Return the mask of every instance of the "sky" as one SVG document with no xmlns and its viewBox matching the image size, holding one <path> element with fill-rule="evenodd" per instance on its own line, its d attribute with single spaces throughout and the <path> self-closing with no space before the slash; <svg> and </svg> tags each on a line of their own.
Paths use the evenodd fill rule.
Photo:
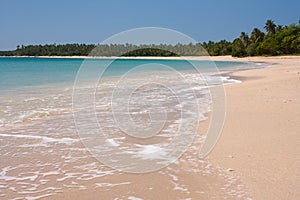
<svg viewBox="0 0 300 200">
<path fill-rule="evenodd" d="M 300 18 L 300 1 L 298 0 L 227 0 L 208 0 L 204 1 L 200 0 L 111 0 L 107 1 L 95 0 L 69 0 L 28 0 L 24 1 L 20 0 L 0 0 L 0 50 L 8 50 L 15 49 L 17 45 L 42 44 L 51 44 L 80 43 L 97 44 L 111 36 L 120 32 L 135 28 L 146 27 L 159 27 L 172 29 L 183 33 L 197 41 L 201 42 L 210 40 L 215 41 L 225 39 L 230 41 L 239 36 L 242 31 L 246 32 L 250 34 L 254 27 L 263 29 L 265 21 L 268 19 L 274 20 L 276 24 L 285 25 L 293 23 L 297 23 Z"/>
</svg>

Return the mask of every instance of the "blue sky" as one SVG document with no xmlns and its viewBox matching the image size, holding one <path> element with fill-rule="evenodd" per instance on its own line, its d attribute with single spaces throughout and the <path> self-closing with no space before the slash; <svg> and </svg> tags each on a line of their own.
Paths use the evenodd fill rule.
<svg viewBox="0 0 300 200">
<path fill-rule="evenodd" d="M 276 24 L 281 24 L 286 25 L 292 23 L 297 23 L 300 18 L 299 10 L 300 6 L 300 0 L 287 0 L 283 1 L 269 0 L 251 0 L 246 1 L 240 0 L 232 0 L 224 1 L 208 0 L 204 1 L 198 0 L 188 0 L 184 1 L 172 0 L 123 0 L 95 1 L 87 0 L 83 1 L 73 0 L 68 1 L 58 0 L 0 0 L 0 26 L 1 24 L 0 50 L 15 49 L 17 45 L 56 43 L 99 43 L 114 34 L 130 29 L 140 27 L 161 27 L 173 29 L 181 32 L 200 42 L 211 40 L 216 41 L 223 39 L 231 40 L 236 37 L 243 31 L 250 33 L 253 28 L 256 27 L 263 29 L 264 24 L 267 19 L 273 19 Z"/>
</svg>

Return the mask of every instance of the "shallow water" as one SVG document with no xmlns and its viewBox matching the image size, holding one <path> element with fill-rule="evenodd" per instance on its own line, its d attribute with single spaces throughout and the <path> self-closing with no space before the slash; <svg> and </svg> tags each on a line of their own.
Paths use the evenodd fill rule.
<svg viewBox="0 0 300 200">
<path fill-rule="evenodd" d="M 199 159 L 197 154 L 206 137 L 206 131 L 197 131 L 199 123 L 207 119 L 207 115 L 211 108 L 212 97 L 209 88 L 217 86 L 221 81 L 226 85 L 239 82 L 209 70 L 210 63 L 200 61 L 195 64 L 205 72 L 200 73 L 192 69 L 190 64 L 185 61 L 169 60 L 117 60 L 96 84 L 86 79 L 99 75 L 90 73 L 84 75 L 82 83 L 73 84 L 78 68 L 85 61 L 78 59 L 0 58 L 1 79 L 0 92 L 0 195 L 1 199 L 37 199 L 75 189 L 85 190 L 93 188 L 104 191 L 127 187 L 134 188 L 131 195 L 122 194 L 122 198 L 131 199 L 137 196 L 142 199 L 143 188 L 137 189 L 142 181 L 125 171 L 141 173 L 144 177 L 143 183 L 148 181 L 152 192 L 158 190 L 152 180 L 161 179 L 165 184 L 167 193 L 183 198 L 198 197 L 207 193 L 207 187 L 217 188 L 219 193 L 228 197 L 237 196 L 246 199 L 246 189 L 236 178 L 229 175 L 224 170 L 210 165 L 208 161 Z M 255 67 L 244 63 L 231 63 L 219 62 L 219 69 L 224 72 Z M 196 189 L 184 177 L 192 175 L 202 177 L 201 183 L 208 182 L 202 188 Z M 148 64 L 153 65 L 158 62 L 155 68 L 148 68 L 127 75 L 125 79 L 120 79 L 121 75 L 137 66 Z M 100 67 L 112 60 L 88 60 Z M 167 65 L 175 68 L 176 74 L 164 69 L 160 70 L 159 65 Z M 86 91 L 93 91 L 93 105 L 89 104 L 90 93 Z M 95 133 L 95 122 L 96 124 L 102 134 Z M 76 98 L 72 97 L 74 91 L 78 94 Z M 91 121 L 95 114 L 97 121 Z M 151 175 L 142 173 L 151 171 Z M 176 149 L 171 144 L 175 141 Z"/>
</svg>

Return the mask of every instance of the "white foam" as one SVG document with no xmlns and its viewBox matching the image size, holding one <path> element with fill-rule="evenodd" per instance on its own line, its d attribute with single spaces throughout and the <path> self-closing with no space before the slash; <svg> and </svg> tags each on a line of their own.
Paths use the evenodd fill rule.
<svg viewBox="0 0 300 200">
<path fill-rule="evenodd" d="M 242 83 L 242 81 L 230 78 L 231 77 L 222 77 L 222 81 L 224 82 L 224 86 L 225 85 L 231 84 Z"/>
<path fill-rule="evenodd" d="M 167 154 L 165 150 L 159 146 L 155 145 L 137 145 L 139 144 L 135 145 L 141 149 L 141 150 L 138 151 L 136 157 L 139 157 L 143 159 L 160 159 L 164 158 Z"/>
<path fill-rule="evenodd" d="M 174 181 L 178 181 L 178 177 L 172 174 L 169 174 L 169 176 L 171 176 L 173 180 Z"/>
<path fill-rule="evenodd" d="M 129 200 L 144 200 L 141 198 L 133 196 L 129 196 L 128 199 Z"/>
<path fill-rule="evenodd" d="M 78 173 L 66 173 L 64 177 L 60 178 L 57 179 L 58 182 L 61 182 L 68 179 L 72 178 L 77 177 L 76 175 L 80 174 Z"/>
<path fill-rule="evenodd" d="M 37 101 L 35 100 L 42 101 L 46 101 L 44 99 L 35 97 L 28 97 L 30 98 L 25 98 L 24 100 L 25 102 L 30 101 Z"/>
<path fill-rule="evenodd" d="M 113 139 L 106 139 L 106 143 L 107 143 L 111 146 L 115 146 L 116 147 L 121 145 L 118 143 Z"/>
<path fill-rule="evenodd" d="M 48 172 L 42 173 L 43 176 L 58 175 L 61 173 L 58 171 L 50 171 Z"/>
<path fill-rule="evenodd" d="M 10 137 L 26 139 L 38 139 L 42 140 L 42 143 L 57 143 L 69 145 L 76 142 L 80 141 L 79 139 L 69 138 L 53 138 L 45 136 L 32 135 L 16 134 L 0 134 L 0 137 Z"/>
<path fill-rule="evenodd" d="M 74 184 L 71 183 L 71 185 L 65 184 L 63 184 L 64 187 L 69 188 L 76 188 L 83 189 L 87 189 L 87 187 L 82 185 Z"/>
<path fill-rule="evenodd" d="M 45 188 L 40 190 L 30 191 L 19 191 L 19 194 L 32 194 L 44 192 L 54 191 L 57 192 L 62 190 L 62 188 L 50 187 Z"/>
<path fill-rule="evenodd" d="M 33 144 L 24 144 L 17 146 L 20 147 L 25 148 L 40 147 L 45 147 L 49 146 L 45 143 L 35 143 Z M 29 152 L 25 152 L 23 153 L 27 153 Z"/>
<path fill-rule="evenodd" d="M 40 112 L 34 110 L 30 111 L 24 111 L 22 114 L 21 113 L 15 121 L 15 123 L 19 123 L 24 121 L 24 120 L 33 116 L 38 113 Z"/>
<path fill-rule="evenodd" d="M 174 187 L 174 190 L 178 190 L 186 192 L 188 190 L 185 188 L 181 187 L 177 185 Z"/>
<path fill-rule="evenodd" d="M 4 185 L 0 185 L 0 189 L 3 189 L 8 187 Z"/>
<path fill-rule="evenodd" d="M 0 175 L 0 179 L 6 181 L 14 181 L 12 180 L 18 181 L 22 181 L 26 180 L 35 181 L 38 177 L 38 175 L 26 176 L 22 177 L 18 177 L 12 176 L 2 175 L 1 177 Z"/>
<path fill-rule="evenodd" d="M 46 197 L 48 197 L 54 194 L 43 194 L 45 195 L 34 196 L 36 197 L 32 196 L 28 196 L 24 198 L 27 200 L 35 200 L 40 199 Z"/>
<path fill-rule="evenodd" d="M 130 182 L 122 182 L 120 183 L 96 183 L 94 184 L 98 187 L 113 187 L 123 185 L 128 185 L 132 183 Z"/>
</svg>

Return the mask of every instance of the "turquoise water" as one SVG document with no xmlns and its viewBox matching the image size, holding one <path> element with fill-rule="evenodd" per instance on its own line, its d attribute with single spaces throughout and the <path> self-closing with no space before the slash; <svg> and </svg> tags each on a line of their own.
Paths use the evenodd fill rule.
<svg viewBox="0 0 300 200">
<path fill-rule="evenodd" d="M 168 182 L 172 190 L 179 166 L 188 166 L 188 173 L 195 177 L 199 174 L 211 174 L 214 178 L 221 172 L 209 168 L 207 161 L 198 161 L 198 150 L 205 140 L 206 131 L 197 131 L 201 121 L 207 120 L 208 112 L 212 111 L 212 98 L 219 94 L 211 95 L 210 88 L 223 83 L 229 84 L 238 82 L 225 75 L 229 71 L 247 69 L 254 66 L 244 63 L 222 62 L 215 62 L 221 74 L 216 73 L 214 63 L 206 61 L 158 60 L 121 59 L 114 61 L 110 59 L 90 59 L 10 58 L 0 58 L 0 199 L 36 199 L 68 191 L 88 188 L 107 192 L 107 187 L 99 187 L 98 183 L 103 183 L 107 180 L 114 180 L 114 187 L 119 187 L 123 184 L 117 180 L 125 180 L 116 169 L 137 172 L 145 166 L 150 167 L 149 171 L 164 167 L 172 160 L 179 157 L 188 147 L 186 158 L 182 157 L 175 163 L 164 170 L 159 176 Z M 124 74 L 138 66 L 143 66 L 140 71 L 132 73 L 126 80 L 121 78 Z M 81 78 L 90 82 L 76 82 L 73 89 L 78 69 L 82 72 L 77 80 Z M 108 67 L 103 74 L 105 78 L 95 84 L 100 71 Z M 179 73 L 171 73 L 163 66 L 168 66 Z M 130 184 L 136 184 L 138 188 L 141 183 L 133 178 Z M 83 71 L 81 66 L 85 66 L 89 70 Z M 231 186 L 232 180 L 225 181 Z M 202 73 L 198 73 L 194 68 L 198 69 Z"/>
<path fill-rule="evenodd" d="M 68 58 L 0 58 L 0 90 L 9 90 L 22 87 L 46 85 L 60 83 L 71 83 L 75 81 L 76 74 L 84 60 L 75 58 L 70 59 Z M 106 59 L 89 59 L 87 62 L 93 63 L 100 68 L 106 67 L 107 63 L 110 64 L 103 75 L 104 77 L 119 76 L 136 67 L 145 64 L 160 64 L 171 67 L 178 71 L 194 70 L 194 66 L 201 70 L 214 67 L 212 62 L 204 61 L 191 61 L 193 65 L 187 61 L 183 60 L 156 60 L 144 59 L 140 60 L 136 59 L 120 59 L 116 60 Z M 248 65 L 246 63 L 230 62 L 220 62 L 214 62 L 220 70 L 243 66 L 245 69 Z M 158 72 L 161 69 L 157 68 Z"/>
<path fill-rule="evenodd" d="M 0 89 L 12 89 L 24 86 L 33 86 L 64 82 L 68 82 L 74 80 L 77 71 L 83 60 L 81 59 L 60 59 L 26 58 L 0 58 L 0 71 L 1 69 L 0 78 Z"/>
</svg>

